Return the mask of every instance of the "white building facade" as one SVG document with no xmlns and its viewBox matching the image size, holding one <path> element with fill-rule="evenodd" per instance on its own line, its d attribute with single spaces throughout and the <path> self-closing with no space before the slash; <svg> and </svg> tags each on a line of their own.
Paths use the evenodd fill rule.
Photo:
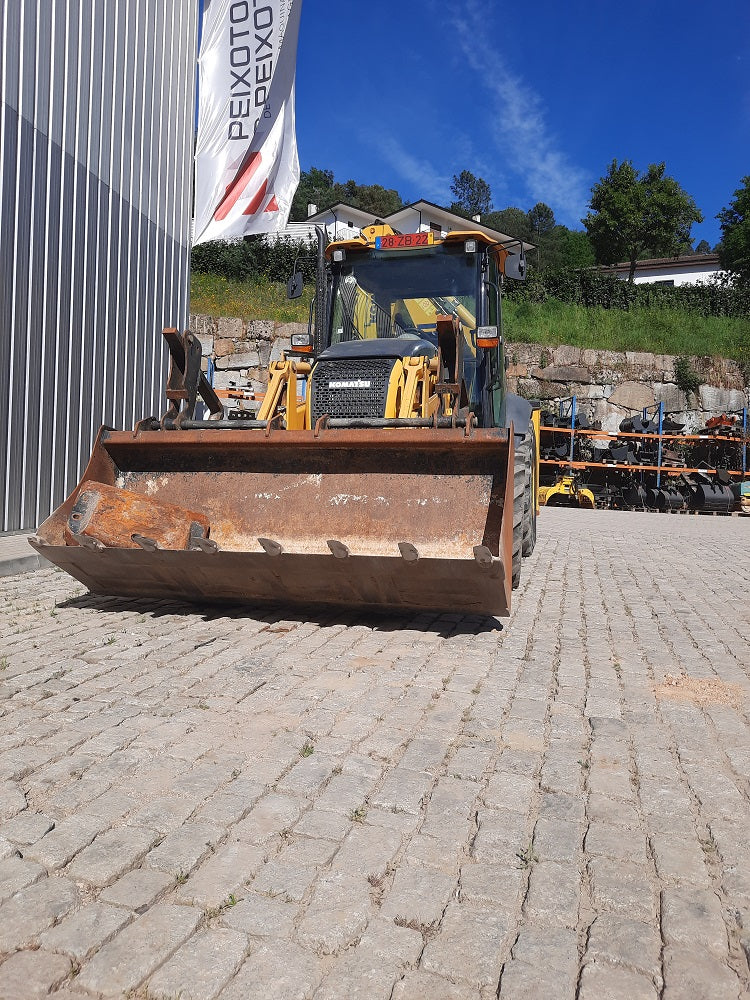
<svg viewBox="0 0 750 1000">
<path fill-rule="evenodd" d="M 673 258 L 651 259 L 637 262 L 633 283 L 646 283 L 676 286 L 705 283 L 713 281 L 723 275 L 719 263 L 718 253 L 701 254 L 680 256 Z M 630 265 L 626 263 L 616 264 L 614 269 L 618 277 L 627 280 L 629 275 Z"/>
</svg>

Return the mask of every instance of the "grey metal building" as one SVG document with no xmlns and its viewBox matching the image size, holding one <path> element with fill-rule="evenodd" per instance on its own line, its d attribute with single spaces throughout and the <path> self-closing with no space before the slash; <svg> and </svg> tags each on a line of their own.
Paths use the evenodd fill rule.
<svg viewBox="0 0 750 1000">
<path fill-rule="evenodd" d="M 101 422 L 127 429 L 140 417 L 160 410 L 166 363 L 160 328 L 187 325 L 197 12 L 194 0 L 0 0 L 0 511 L 0 532 L 34 526 L 62 501 L 77 482 Z"/>
</svg>

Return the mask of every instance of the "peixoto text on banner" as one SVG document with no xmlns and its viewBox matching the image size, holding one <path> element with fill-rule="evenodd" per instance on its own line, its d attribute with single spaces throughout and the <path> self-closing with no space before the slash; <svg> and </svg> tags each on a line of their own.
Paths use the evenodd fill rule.
<svg viewBox="0 0 750 1000">
<path fill-rule="evenodd" d="M 199 66 L 199 110 L 196 149 L 195 244 L 216 239 L 236 238 L 251 234 L 280 232 L 286 225 L 299 175 L 295 128 L 294 89 L 301 0 L 205 0 Z"/>
</svg>

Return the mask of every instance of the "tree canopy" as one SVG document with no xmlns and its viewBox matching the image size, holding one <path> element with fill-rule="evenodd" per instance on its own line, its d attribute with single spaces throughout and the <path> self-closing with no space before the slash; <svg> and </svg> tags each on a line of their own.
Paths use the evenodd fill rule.
<svg viewBox="0 0 750 1000">
<path fill-rule="evenodd" d="M 351 179 L 343 183 L 335 181 L 333 171 L 311 167 L 309 171 L 303 171 L 291 207 L 290 220 L 299 222 L 307 219 L 307 204 L 315 204 L 319 211 L 340 202 L 356 207 L 380 217 L 385 217 L 403 207 L 403 201 L 396 190 L 384 188 L 380 185 L 362 185 Z"/>
<path fill-rule="evenodd" d="M 719 257 L 722 268 L 732 273 L 737 281 L 744 285 L 750 285 L 750 176 L 744 176 L 742 180 L 742 186 L 734 192 L 734 196 L 728 207 L 717 215 L 722 233 L 722 240 L 718 248 Z"/>
<path fill-rule="evenodd" d="M 532 240 L 536 242 L 548 235 L 554 230 L 556 223 L 553 210 L 543 202 L 539 202 L 528 212 L 528 218 Z"/>
<path fill-rule="evenodd" d="M 484 179 L 477 177 L 468 170 L 464 170 L 459 174 L 453 176 L 451 190 L 456 200 L 450 205 L 450 211 L 464 214 L 470 217 L 477 215 L 485 215 L 491 211 L 492 199 L 490 186 Z"/>
<path fill-rule="evenodd" d="M 586 232 L 571 230 L 556 222 L 553 210 L 543 202 L 538 202 L 531 210 L 525 211 L 517 207 L 511 207 L 488 214 L 482 221 L 488 226 L 510 236 L 535 244 L 538 250 L 531 258 L 532 264 L 541 270 L 563 268 L 584 268 L 594 265 L 594 254 Z"/>
<path fill-rule="evenodd" d="M 559 266 L 575 269 L 591 268 L 595 263 L 595 257 L 592 245 L 586 233 L 579 230 L 570 230 L 563 227 L 557 227 L 564 230 L 560 235 L 557 246 L 558 258 L 560 262 Z"/>
<path fill-rule="evenodd" d="M 526 241 L 531 241 L 531 229 L 528 212 L 516 207 L 511 206 L 503 210 L 490 212 L 482 218 L 482 222 L 489 227 L 507 235 Z"/>
<path fill-rule="evenodd" d="M 691 249 L 690 230 L 693 223 L 703 221 L 703 217 L 692 199 L 673 178 L 666 175 L 664 163 L 650 165 L 644 174 L 639 173 L 628 159 L 619 164 L 615 158 L 610 165 L 607 174 L 594 185 L 590 203 L 591 211 L 583 221 L 598 264 L 614 264 L 624 260 L 630 263 L 629 281 L 633 281 L 637 261 L 645 256 L 676 256 Z"/>
</svg>

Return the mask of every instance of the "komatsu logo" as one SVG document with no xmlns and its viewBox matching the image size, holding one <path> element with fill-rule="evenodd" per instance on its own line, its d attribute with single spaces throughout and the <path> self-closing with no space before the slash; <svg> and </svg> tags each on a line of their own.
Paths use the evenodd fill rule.
<svg viewBox="0 0 750 1000">
<path fill-rule="evenodd" d="M 354 379 L 350 380 L 332 380 L 328 382 L 329 389 L 367 389 L 371 388 L 371 381 L 362 379 Z"/>
</svg>

